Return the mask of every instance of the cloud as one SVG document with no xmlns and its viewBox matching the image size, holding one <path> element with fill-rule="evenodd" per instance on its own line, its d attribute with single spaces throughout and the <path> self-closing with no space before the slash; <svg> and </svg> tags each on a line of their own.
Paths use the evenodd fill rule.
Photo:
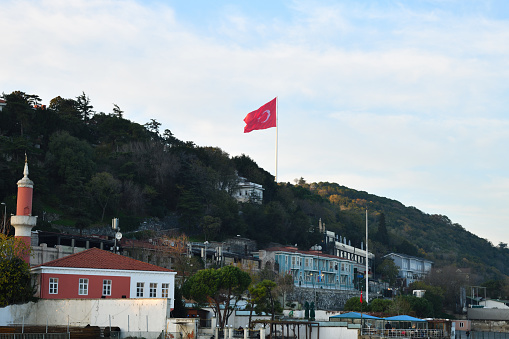
<svg viewBox="0 0 509 339">
<path fill-rule="evenodd" d="M 170 5 L 161 1 L 21 1 L 4 2 L 0 16 L 0 29 L 6 33 L 2 40 L 0 83 L 4 92 L 20 90 L 40 95 L 46 103 L 55 96 L 71 98 L 85 91 L 98 111 L 110 112 L 115 102 L 123 109 L 127 118 L 142 124 L 154 118 L 180 138 L 205 146 L 217 146 L 232 155 L 247 154 L 268 171 L 275 173 L 275 130 L 242 133 L 244 116 L 277 95 L 279 99 L 279 178 L 285 182 L 301 176 L 310 181 L 334 181 L 347 186 L 396 199 L 424 210 L 428 208 L 461 220 L 466 228 L 471 219 L 480 233 L 483 221 L 498 213 L 488 206 L 503 201 L 509 203 L 504 191 L 508 164 L 503 156 L 507 142 L 506 94 L 509 88 L 507 63 L 509 22 L 493 14 L 497 10 L 476 7 L 474 1 L 463 4 L 460 11 L 454 10 L 459 3 L 439 2 L 410 4 L 395 2 L 320 2 L 294 1 L 253 6 L 230 2 L 206 2 L 200 20 L 193 21 L 193 13 L 201 10 L 179 1 Z"/>
</svg>

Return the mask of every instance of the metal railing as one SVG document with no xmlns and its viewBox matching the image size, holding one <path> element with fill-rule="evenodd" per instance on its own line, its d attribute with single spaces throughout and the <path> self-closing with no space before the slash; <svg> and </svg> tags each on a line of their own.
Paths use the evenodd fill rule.
<svg viewBox="0 0 509 339">
<path fill-rule="evenodd" d="M 443 330 L 431 329 L 386 329 L 366 328 L 362 328 L 362 335 L 368 335 L 376 337 L 387 338 L 444 338 L 447 334 Z"/>
<path fill-rule="evenodd" d="M 69 339 L 70 337 L 70 333 L 0 333 L 0 339 Z"/>
<path fill-rule="evenodd" d="M 466 335 L 466 331 L 456 331 L 456 338 L 459 339 L 509 339 L 509 333 L 507 332 L 501 332 L 481 331 L 470 331 L 470 332 L 469 336 Z"/>
<path fill-rule="evenodd" d="M 112 331 L 111 334 L 111 338 L 124 339 L 130 338 L 131 339 L 137 338 L 142 339 L 157 339 L 174 338 L 178 338 L 180 339 L 180 333 L 178 334 L 174 333 L 173 337 L 168 335 L 171 333 L 166 333 L 166 335 L 164 331 L 155 332 L 139 331 L 129 331 L 131 332 L 123 331 Z"/>
</svg>

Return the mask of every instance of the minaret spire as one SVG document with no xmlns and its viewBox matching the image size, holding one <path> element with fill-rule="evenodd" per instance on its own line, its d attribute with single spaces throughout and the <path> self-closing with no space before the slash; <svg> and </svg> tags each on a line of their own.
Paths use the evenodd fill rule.
<svg viewBox="0 0 509 339">
<path fill-rule="evenodd" d="M 23 240 L 29 248 L 31 244 L 31 230 L 36 225 L 37 217 L 32 215 L 32 206 L 33 190 L 34 182 L 28 178 L 29 171 L 28 168 L 28 162 L 26 152 L 25 155 L 25 162 L 23 174 L 23 178 L 17 182 L 18 190 L 17 202 L 16 215 L 11 217 L 11 224 L 15 229 L 15 237 Z M 26 255 L 22 258 L 29 264 L 30 259 L 29 255 Z"/>
</svg>

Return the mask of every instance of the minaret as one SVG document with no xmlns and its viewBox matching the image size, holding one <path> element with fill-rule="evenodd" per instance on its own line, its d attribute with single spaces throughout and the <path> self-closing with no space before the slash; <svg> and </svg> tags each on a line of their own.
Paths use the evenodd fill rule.
<svg viewBox="0 0 509 339">
<path fill-rule="evenodd" d="M 21 239 L 30 249 L 31 243 L 31 231 L 34 226 L 36 226 L 37 218 L 36 216 L 32 216 L 32 207 L 33 187 L 34 183 L 28 177 L 28 166 L 26 154 L 25 155 L 24 177 L 17 182 L 18 187 L 17 204 L 16 215 L 11 217 L 11 224 L 15 229 L 15 237 Z M 30 264 L 30 258 L 29 254 L 23 255 L 23 260 L 29 264 Z"/>
</svg>

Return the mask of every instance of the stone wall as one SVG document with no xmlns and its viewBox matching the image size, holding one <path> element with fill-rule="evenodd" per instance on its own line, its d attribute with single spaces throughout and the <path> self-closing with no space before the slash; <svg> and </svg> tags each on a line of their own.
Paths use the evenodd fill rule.
<svg viewBox="0 0 509 339">
<path fill-rule="evenodd" d="M 473 331 L 486 332 L 509 332 L 509 323 L 506 321 L 502 321 L 480 320 L 472 320 L 471 325 L 471 330 Z"/>
<path fill-rule="evenodd" d="M 326 310 L 342 310 L 347 300 L 353 297 L 359 296 L 359 291 L 343 290 L 339 290 L 317 289 L 309 288 L 295 287 L 292 293 L 287 294 L 286 299 L 288 301 L 297 302 L 302 305 L 307 301 L 310 303 L 315 301 L 315 309 Z"/>
</svg>

